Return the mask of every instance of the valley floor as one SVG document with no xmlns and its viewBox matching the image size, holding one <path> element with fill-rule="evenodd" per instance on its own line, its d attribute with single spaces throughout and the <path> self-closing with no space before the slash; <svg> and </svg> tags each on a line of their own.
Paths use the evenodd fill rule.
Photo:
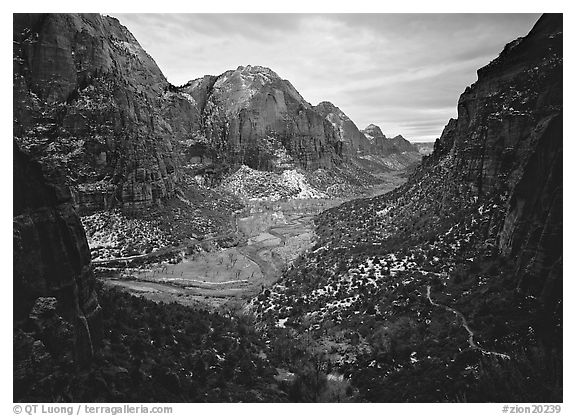
<svg viewBox="0 0 576 416">
<path fill-rule="evenodd" d="M 273 201 L 244 199 L 244 208 L 235 214 L 235 230 L 200 240 L 191 235 L 190 239 L 203 248 L 189 254 L 185 248 L 165 248 L 150 253 L 104 260 L 93 260 L 99 275 L 106 285 L 114 286 L 154 301 L 176 302 L 185 306 L 233 309 L 242 305 L 281 277 L 282 270 L 301 254 L 312 246 L 314 238 L 313 219 L 316 214 L 347 201 L 351 198 L 313 198 Z M 370 189 L 366 196 L 373 196 L 385 193 L 402 184 L 406 179 L 400 174 L 393 175 L 387 174 L 382 183 Z M 214 248 L 211 243 L 228 237 L 237 244 L 226 248 Z M 177 252 L 179 256 L 177 263 L 172 259 L 160 261 L 163 250 Z"/>
</svg>

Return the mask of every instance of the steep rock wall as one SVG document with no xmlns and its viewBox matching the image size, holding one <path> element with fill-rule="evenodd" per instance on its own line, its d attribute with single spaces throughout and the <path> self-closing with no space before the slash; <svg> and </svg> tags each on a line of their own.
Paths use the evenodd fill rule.
<svg viewBox="0 0 576 416">
<path fill-rule="evenodd" d="M 77 203 L 86 211 L 119 206 L 137 208 L 159 203 L 172 195 L 181 176 L 179 165 L 179 143 L 199 128 L 197 106 L 171 87 L 153 60 L 141 47 L 131 33 L 114 18 L 96 15 L 42 14 L 14 14 L 14 136 L 21 147 L 53 172 L 64 172 L 77 197 Z"/>
<path fill-rule="evenodd" d="M 217 77 L 208 76 L 189 82 L 180 89 L 194 98 L 201 109 L 202 130 L 209 143 L 220 150 L 231 163 L 243 163 L 255 169 L 271 170 L 287 162 L 306 169 L 329 168 L 342 161 L 342 144 L 338 139 L 332 125 L 308 103 L 288 81 L 282 79 L 268 68 L 247 65 L 239 67 L 235 70 L 228 71 Z"/>
<path fill-rule="evenodd" d="M 498 235 L 498 247 L 503 254 L 517 258 L 518 286 L 539 297 L 547 308 L 554 308 L 559 313 L 562 285 L 562 136 L 563 73 L 562 66 L 562 15 L 543 15 L 529 34 L 508 44 L 498 58 L 478 71 L 478 81 L 464 92 L 458 101 L 458 119 L 450 121 L 436 145 L 432 158 L 437 160 L 447 154 L 454 180 L 462 180 L 477 195 L 484 197 L 499 195 L 504 202 L 505 214 Z"/>
<path fill-rule="evenodd" d="M 85 362 L 92 356 L 94 339 L 98 337 L 99 304 L 94 287 L 94 278 L 90 261 L 90 253 L 84 230 L 73 205 L 72 197 L 67 187 L 48 182 L 42 172 L 40 165 L 34 162 L 14 145 L 14 187 L 13 210 L 14 312 L 15 327 L 25 324 L 33 310 L 43 309 L 35 305 L 41 298 L 55 298 L 57 302 L 57 312 L 72 325 L 74 336 L 74 352 L 78 361 Z"/>
</svg>

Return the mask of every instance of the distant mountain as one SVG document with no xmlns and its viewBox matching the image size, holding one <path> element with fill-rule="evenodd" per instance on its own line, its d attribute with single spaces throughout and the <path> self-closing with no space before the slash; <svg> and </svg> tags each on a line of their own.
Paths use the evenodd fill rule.
<svg viewBox="0 0 576 416">
<path fill-rule="evenodd" d="M 366 153 L 371 151 L 371 144 L 359 130 L 352 120 L 342 111 L 332 103 L 325 101 L 323 101 L 313 108 L 329 121 L 333 126 L 337 136 L 344 144 L 344 153 L 354 154 L 359 152 Z"/>
<path fill-rule="evenodd" d="M 370 143 L 370 149 L 364 157 L 365 158 L 380 160 L 386 166 L 393 170 L 404 170 L 414 166 L 421 161 L 422 156 L 416 147 L 402 136 L 398 135 L 392 138 L 388 138 L 381 130 L 379 126 L 370 123 L 362 132 L 363 134 Z"/>
<path fill-rule="evenodd" d="M 205 136 L 207 143 L 218 151 L 231 163 L 244 164 L 254 169 L 269 170 L 285 167 L 300 167 L 306 169 L 329 168 L 341 162 L 342 145 L 333 128 L 298 92 L 289 81 L 281 79 L 274 71 L 264 67 L 247 65 L 226 72 L 218 76 L 208 76 L 188 82 L 178 90 L 188 95 L 194 103 L 200 116 L 202 125 L 199 134 Z"/>
<path fill-rule="evenodd" d="M 385 134 L 381 131 L 380 127 L 370 123 L 362 132 L 369 141 L 370 141 L 376 152 L 387 153 L 418 152 L 416 147 L 402 136 L 398 135 L 392 138 L 387 138 Z"/>
<path fill-rule="evenodd" d="M 563 16 L 543 14 L 529 34 L 508 44 L 497 58 L 478 71 L 478 80 L 464 91 L 458 102 L 458 119 L 449 120 L 433 151 L 413 173 L 406 184 L 383 196 L 349 201 L 315 217 L 317 244 L 297 261 L 278 284 L 253 301 L 253 309 L 269 329 L 271 343 L 278 338 L 278 321 L 310 346 L 331 346 L 331 351 L 322 357 L 332 369 L 346 375 L 359 391 L 359 401 L 423 402 L 464 400 L 505 402 L 512 397 L 521 401 L 562 402 L 562 369 L 563 193 L 562 161 L 563 149 Z M 385 140 L 375 125 L 365 133 L 372 140 Z"/>
</svg>

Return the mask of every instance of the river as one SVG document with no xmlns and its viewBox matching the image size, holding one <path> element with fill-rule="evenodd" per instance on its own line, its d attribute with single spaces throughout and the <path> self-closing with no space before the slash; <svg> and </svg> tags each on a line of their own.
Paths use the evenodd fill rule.
<svg viewBox="0 0 576 416">
<path fill-rule="evenodd" d="M 121 287 L 131 292 L 155 301 L 176 302 L 189 306 L 206 307 L 210 309 L 234 309 L 239 307 L 247 300 L 258 294 L 262 289 L 273 284 L 281 277 L 282 269 L 288 265 L 302 253 L 314 244 L 314 231 L 313 219 L 316 214 L 337 205 L 348 199 L 298 199 L 279 201 L 269 201 L 251 200 L 244 201 L 245 207 L 236 217 L 236 233 L 241 236 L 239 245 L 233 247 L 187 255 L 177 265 L 166 262 L 150 265 L 143 269 L 126 269 L 104 279 L 106 284 Z M 390 190 L 394 187 L 389 185 L 373 189 L 372 195 L 380 194 Z"/>
</svg>

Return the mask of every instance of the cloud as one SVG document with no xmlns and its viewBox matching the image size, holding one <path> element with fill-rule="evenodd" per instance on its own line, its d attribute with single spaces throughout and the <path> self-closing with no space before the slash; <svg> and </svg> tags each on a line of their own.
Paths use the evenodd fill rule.
<svg viewBox="0 0 576 416">
<path fill-rule="evenodd" d="M 466 86 L 476 81 L 476 70 L 495 58 L 507 42 L 528 33 L 539 16 L 532 14 L 119 14 L 114 16 L 131 31 L 172 83 L 178 85 L 207 74 L 217 75 L 229 69 L 249 64 L 269 67 L 293 84 L 303 97 L 313 104 L 326 100 L 338 105 L 361 129 L 370 123 L 379 124 L 387 135 L 400 134 L 414 140 L 428 140 L 438 137 L 450 117 L 455 117 L 458 98 Z"/>
</svg>

